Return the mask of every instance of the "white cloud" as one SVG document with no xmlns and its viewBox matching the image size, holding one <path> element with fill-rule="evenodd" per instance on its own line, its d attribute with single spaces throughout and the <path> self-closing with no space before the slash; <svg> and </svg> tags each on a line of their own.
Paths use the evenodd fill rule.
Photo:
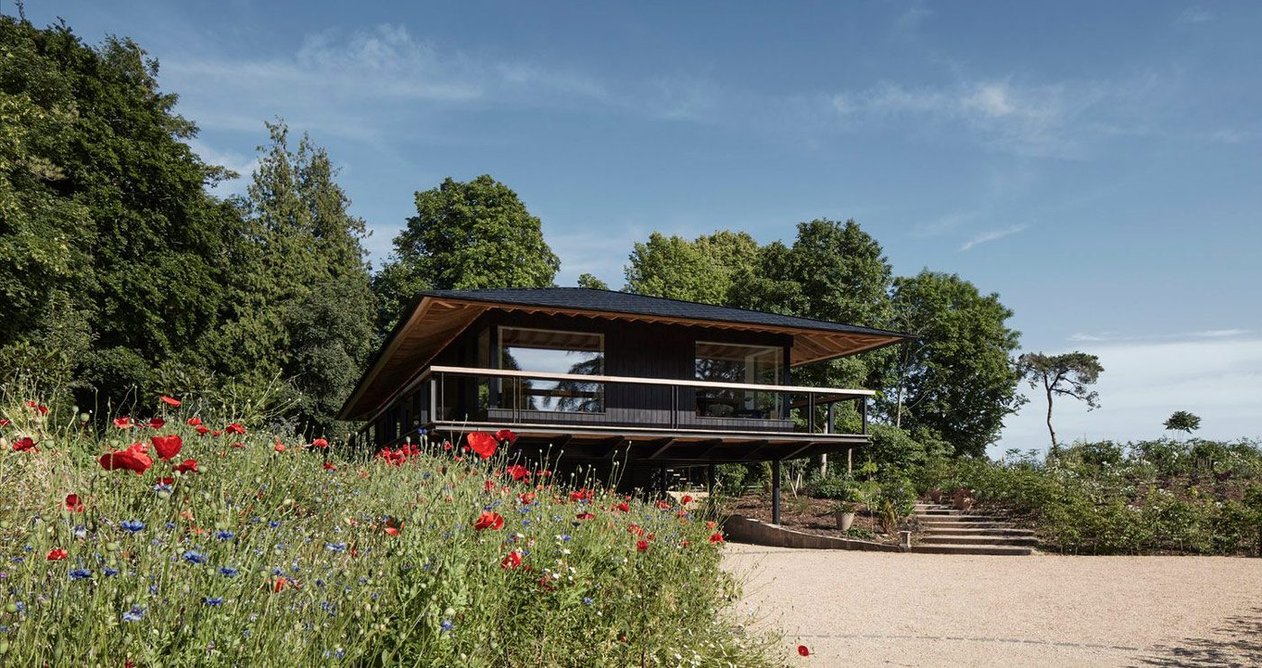
<svg viewBox="0 0 1262 668">
<path fill-rule="evenodd" d="M 1091 141 L 1103 137 L 1147 132 L 1146 124 L 1134 122 L 1145 103 L 1160 87 L 1157 78 L 1149 76 L 1131 82 L 1115 83 L 1087 81 L 1070 81 L 1041 84 L 1017 83 L 1012 78 L 969 81 L 949 86 L 909 86 L 887 81 L 863 90 L 838 92 L 827 98 L 830 108 L 843 124 L 857 128 L 904 120 L 908 116 L 917 117 L 921 131 L 934 126 L 961 127 L 979 136 L 991 147 L 1016 154 L 1040 157 L 1083 158 Z M 958 135 L 958 129 L 951 129 L 951 136 Z"/>
<path fill-rule="evenodd" d="M 962 252 L 968 251 L 977 246 L 986 243 L 998 240 L 1022 232 L 1030 227 L 1025 224 L 1020 224 L 997 230 L 993 230 L 980 233 L 967 241 L 958 249 Z"/>
<path fill-rule="evenodd" d="M 194 139 L 188 142 L 191 149 L 207 164 L 221 166 L 237 173 L 238 178 L 221 182 L 215 186 L 214 190 L 221 195 L 226 194 L 239 194 L 244 193 L 246 185 L 258 164 L 258 158 L 254 156 L 246 156 L 233 151 L 223 151 L 208 145 L 202 139 Z"/>
<path fill-rule="evenodd" d="M 1175 22 L 1178 24 L 1195 24 L 1208 22 L 1214 19 L 1212 14 L 1204 8 L 1198 6 L 1194 6 L 1186 9 L 1180 13 Z"/>
<path fill-rule="evenodd" d="M 1190 332 L 1145 334 L 1140 335 L 1132 334 L 1125 334 L 1109 331 L 1090 333 L 1075 333 L 1068 338 L 1070 342 L 1080 342 L 1128 343 L 1200 339 L 1215 339 L 1240 337 L 1253 334 L 1252 330 L 1233 328 L 1225 328 Z"/>
<path fill-rule="evenodd" d="M 1262 439 L 1262 336 L 1243 336 L 1247 330 L 1213 330 L 1177 340 L 1107 343 L 1098 344 L 1085 351 L 1098 355 L 1104 370 L 1097 385 L 1102 407 L 1089 413 L 1081 403 L 1061 399 L 1054 404 L 1053 424 L 1062 443 L 1079 439 L 1128 441 L 1163 436 L 1162 422 L 1177 410 L 1188 410 L 1203 418 L 1200 437 L 1233 440 L 1239 438 Z M 1006 421 L 1002 440 L 990 449 L 993 455 L 1008 448 L 1046 448 L 1050 440 L 1044 423 L 1046 406 L 1042 392 L 1024 387 L 1032 402 Z"/>
</svg>

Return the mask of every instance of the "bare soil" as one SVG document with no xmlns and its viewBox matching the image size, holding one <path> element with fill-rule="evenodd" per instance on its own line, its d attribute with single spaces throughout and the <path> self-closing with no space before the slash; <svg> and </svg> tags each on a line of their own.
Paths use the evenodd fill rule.
<svg viewBox="0 0 1262 668">
<path fill-rule="evenodd" d="M 890 537 L 882 532 L 875 517 L 865 512 L 857 513 L 848 535 L 837 528 L 834 510 L 835 501 L 782 493 L 780 526 L 790 529 L 830 537 L 858 539 L 892 543 L 897 541 L 897 537 Z M 730 501 L 726 508 L 728 512 L 770 523 L 772 519 L 772 509 L 769 495 L 749 493 Z"/>
</svg>

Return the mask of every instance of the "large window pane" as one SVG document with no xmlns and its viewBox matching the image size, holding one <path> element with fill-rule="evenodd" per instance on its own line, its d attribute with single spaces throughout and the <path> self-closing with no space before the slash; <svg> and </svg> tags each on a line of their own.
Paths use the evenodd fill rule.
<svg viewBox="0 0 1262 668">
<path fill-rule="evenodd" d="M 604 343 L 602 334 L 502 327 L 500 331 L 500 368 L 526 371 L 578 375 L 601 375 L 604 371 Z M 503 404 L 529 410 L 580 412 L 604 412 L 604 384 L 577 380 L 523 379 L 518 386 L 514 381 L 505 379 L 501 391 Z"/>
<path fill-rule="evenodd" d="M 717 382 L 775 385 L 783 384 L 783 348 L 774 346 L 757 346 L 710 342 L 697 342 L 695 364 L 696 379 Z M 778 392 L 756 391 L 752 390 L 699 388 L 697 392 L 697 414 L 701 416 L 768 419 L 782 417 L 782 395 Z"/>
</svg>

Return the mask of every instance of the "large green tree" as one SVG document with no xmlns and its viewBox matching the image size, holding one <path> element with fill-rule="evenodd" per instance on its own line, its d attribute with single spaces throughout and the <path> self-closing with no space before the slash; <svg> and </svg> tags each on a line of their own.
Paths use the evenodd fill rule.
<svg viewBox="0 0 1262 668">
<path fill-rule="evenodd" d="M 373 323 L 377 310 L 362 240 L 367 236 L 365 222 L 349 212 L 350 201 L 336 181 L 336 173 L 326 150 L 313 144 L 306 134 L 292 148 L 285 123 L 267 124 L 271 144 L 260 148 L 261 156 L 245 198 L 237 201 L 243 217 L 243 232 L 234 243 L 228 318 L 213 341 L 222 368 L 231 376 L 261 383 L 276 375 L 290 386 L 297 416 L 317 432 L 329 429 L 334 414 L 351 389 L 374 343 Z"/>
<path fill-rule="evenodd" d="M 205 193 L 204 185 L 225 175 L 224 170 L 205 164 L 187 145 L 197 127 L 173 112 L 177 96 L 159 90 L 156 64 L 131 40 L 110 38 L 101 47 L 88 47 L 64 24 L 38 30 L 26 22 L 0 16 L 0 89 L 4 95 L 5 128 L 7 205 L 0 231 L 0 253 L 13 254 L 19 276 L 4 283 L 14 299 L 18 336 L 40 331 L 70 313 L 82 324 L 78 341 L 92 339 L 92 349 L 76 353 L 74 376 L 101 391 L 104 398 L 120 401 L 136 388 L 150 389 L 153 368 L 166 358 L 202 363 L 198 351 L 200 338 L 219 318 L 223 300 L 222 277 L 228 272 L 225 227 L 232 225 L 233 209 Z"/>
<path fill-rule="evenodd" d="M 879 403 L 894 425 L 918 432 L 925 429 L 952 444 L 958 454 L 982 456 L 986 447 L 997 439 L 1005 417 L 1017 410 L 1024 400 L 1017 391 L 1020 378 L 1012 358 L 1019 345 L 1019 333 L 1006 325 L 1013 312 L 1002 305 L 997 294 L 982 295 L 973 284 L 956 275 L 925 271 L 913 277 L 900 277 L 894 280 L 893 306 L 895 327 L 918 336 L 895 350 L 890 388 Z"/>
<path fill-rule="evenodd" d="M 540 219 L 532 215 L 515 192 L 489 175 L 482 175 L 466 183 L 447 178 L 437 188 L 415 193 L 417 215 L 408 219 L 406 228 L 395 237 L 393 255 L 374 279 L 374 288 L 380 299 L 380 328 L 388 332 L 397 320 L 400 310 L 420 291 L 427 289 L 468 289 L 551 286 L 561 263 L 545 241 Z"/>
</svg>

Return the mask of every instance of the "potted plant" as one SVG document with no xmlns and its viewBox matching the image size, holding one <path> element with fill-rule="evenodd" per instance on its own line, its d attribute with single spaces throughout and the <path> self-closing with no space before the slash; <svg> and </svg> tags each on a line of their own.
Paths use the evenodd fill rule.
<svg viewBox="0 0 1262 668">
<path fill-rule="evenodd" d="M 972 491 L 965 488 L 959 488 L 954 494 L 952 499 L 954 507 L 958 510 L 964 512 L 970 511 L 974 504 L 974 500 Z"/>
<path fill-rule="evenodd" d="M 848 532 L 852 524 L 859 504 L 853 501 L 839 501 L 834 507 L 837 528 L 843 532 Z"/>
<path fill-rule="evenodd" d="M 944 491 L 939 488 L 934 488 L 929 490 L 927 494 L 929 499 L 932 503 L 937 504 L 941 503 L 942 499 L 944 495 Z"/>
</svg>

